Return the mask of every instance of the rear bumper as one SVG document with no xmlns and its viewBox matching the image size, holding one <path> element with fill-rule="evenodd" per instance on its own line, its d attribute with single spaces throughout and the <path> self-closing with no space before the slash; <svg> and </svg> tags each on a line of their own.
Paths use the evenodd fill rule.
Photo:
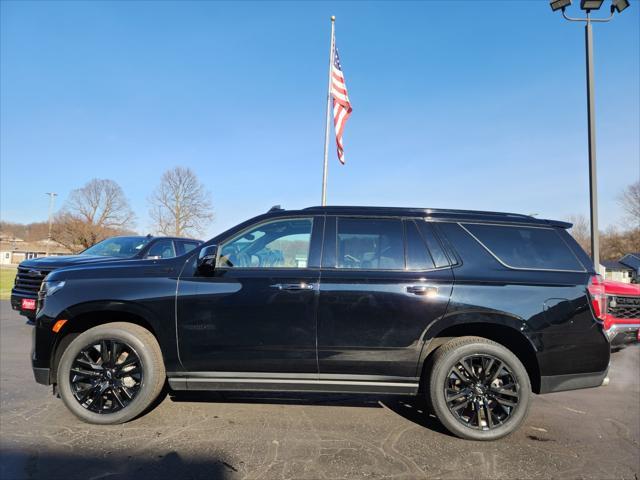
<svg viewBox="0 0 640 480">
<path fill-rule="evenodd" d="M 608 373 L 608 368 L 602 372 L 572 374 L 549 376 L 541 376 L 540 393 L 549 393 L 580 389 L 597 387 L 603 385 Z"/>
</svg>

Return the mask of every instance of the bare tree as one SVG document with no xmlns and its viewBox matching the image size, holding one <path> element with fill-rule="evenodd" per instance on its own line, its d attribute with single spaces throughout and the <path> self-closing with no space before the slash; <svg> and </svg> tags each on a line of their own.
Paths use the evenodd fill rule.
<svg viewBox="0 0 640 480">
<path fill-rule="evenodd" d="M 211 195 L 200 182 L 195 174 L 190 168 L 176 167 L 163 173 L 160 184 L 149 198 L 149 215 L 155 223 L 155 228 L 158 232 L 166 235 L 183 236 L 199 234 L 203 233 L 206 223 L 213 221 Z"/>
<path fill-rule="evenodd" d="M 601 233 L 601 258 L 604 260 L 618 260 L 627 253 L 636 252 L 640 251 L 640 227 L 623 231 L 618 229 L 611 225 L 605 232 Z"/>
<path fill-rule="evenodd" d="M 52 232 L 53 239 L 73 251 L 89 247 L 109 236 L 130 231 L 134 224 L 134 214 L 120 186 L 112 180 L 104 179 L 93 179 L 81 188 L 72 191 L 66 203 L 60 212 L 56 215 Z"/>
<path fill-rule="evenodd" d="M 591 237 L 590 232 L 590 223 L 584 215 L 578 214 L 580 215 L 572 215 L 568 217 L 567 221 L 573 224 L 570 232 L 573 237 L 588 254 L 590 254 L 591 248 L 590 241 Z"/>
<path fill-rule="evenodd" d="M 626 187 L 624 191 L 619 195 L 618 199 L 620 204 L 625 211 L 632 224 L 632 228 L 640 227 L 640 180 Z"/>
<path fill-rule="evenodd" d="M 640 251 L 640 226 L 620 230 L 614 226 L 610 226 L 604 231 L 600 231 L 600 255 L 602 260 L 618 260 L 627 253 Z M 570 233 L 585 251 L 590 255 L 590 226 L 587 218 L 583 215 L 570 215 L 567 220 L 573 224 Z"/>
</svg>

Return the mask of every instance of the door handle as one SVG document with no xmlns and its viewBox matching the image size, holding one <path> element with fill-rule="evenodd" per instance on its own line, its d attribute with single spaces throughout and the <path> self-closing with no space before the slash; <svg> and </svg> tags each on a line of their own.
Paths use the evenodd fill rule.
<svg viewBox="0 0 640 480">
<path fill-rule="evenodd" d="M 279 283 L 271 285 L 270 284 L 270 288 L 273 288 L 279 290 L 299 291 L 302 290 L 312 290 L 315 288 L 315 284 L 302 282 L 300 283 L 283 284 Z"/>
<path fill-rule="evenodd" d="M 438 288 L 433 286 L 419 285 L 415 286 L 407 286 L 406 288 L 407 292 L 415 295 L 431 297 L 435 297 L 438 292 Z"/>
</svg>

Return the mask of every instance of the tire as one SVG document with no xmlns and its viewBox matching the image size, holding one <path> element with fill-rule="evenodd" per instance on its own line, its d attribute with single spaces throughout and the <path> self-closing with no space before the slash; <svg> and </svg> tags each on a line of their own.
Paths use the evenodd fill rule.
<svg viewBox="0 0 640 480">
<path fill-rule="evenodd" d="M 531 387 L 528 373 L 518 358 L 504 346 L 485 338 L 468 336 L 455 338 L 438 348 L 433 354 L 431 368 L 428 374 L 428 399 L 434 413 L 445 427 L 453 434 L 462 438 L 472 440 L 495 440 L 508 435 L 518 429 L 527 416 L 531 400 Z M 464 360 L 467 366 L 467 370 L 460 363 Z"/>
<path fill-rule="evenodd" d="M 135 418 L 149 408 L 159 395 L 165 383 L 166 375 L 162 354 L 156 338 L 147 329 L 131 323 L 115 322 L 97 326 L 80 334 L 71 342 L 62 355 L 58 366 L 57 386 L 60 396 L 68 409 L 82 420 L 89 423 L 106 425 L 123 423 Z"/>
</svg>

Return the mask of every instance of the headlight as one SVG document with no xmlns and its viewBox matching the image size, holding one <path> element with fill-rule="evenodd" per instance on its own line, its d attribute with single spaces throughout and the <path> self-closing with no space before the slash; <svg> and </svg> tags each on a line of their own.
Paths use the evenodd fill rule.
<svg viewBox="0 0 640 480">
<path fill-rule="evenodd" d="M 55 294 L 59 290 L 64 287 L 66 281 L 45 281 L 42 285 L 40 292 L 40 296 L 41 298 Z"/>
</svg>

